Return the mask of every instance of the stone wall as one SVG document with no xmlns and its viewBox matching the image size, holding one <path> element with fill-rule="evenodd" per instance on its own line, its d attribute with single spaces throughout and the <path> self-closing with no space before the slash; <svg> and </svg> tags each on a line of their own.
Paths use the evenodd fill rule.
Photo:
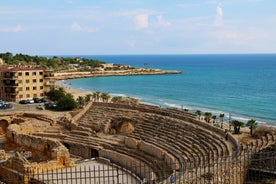
<svg viewBox="0 0 276 184">
<path fill-rule="evenodd" d="M 104 150 L 104 149 L 99 151 L 99 156 L 102 157 L 109 159 L 112 162 L 119 165 L 136 174 L 141 178 L 152 178 L 148 175 L 151 173 L 155 176 L 152 177 L 156 178 L 156 177 L 151 167 L 132 157 L 114 151 L 108 150 Z"/>
</svg>

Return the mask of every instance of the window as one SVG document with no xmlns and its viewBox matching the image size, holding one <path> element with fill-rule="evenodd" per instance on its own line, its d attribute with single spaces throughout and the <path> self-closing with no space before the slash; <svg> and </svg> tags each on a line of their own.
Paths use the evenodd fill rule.
<svg viewBox="0 0 276 184">
<path fill-rule="evenodd" d="M 29 83 L 29 80 L 27 78 L 26 83 Z"/>
<path fill-rule="evenodd" d="M 33 94 L 33 98 L 36 98 L 37 96 L 37 94 Z"/>
<path fill-rule="evenodd" d="M 33 89 L 34 90 L 36 90 L 38 88 L 34 86 Z"/>
<path fill-rule="evenodd" d="M 28 76 L 29 76 L 29 72 L 25 72 L 25 75 Z"/>
<path fill-rule="evenodd" d="M 22 81 L 23 80 L 18 80 L 18 84 L 19 82 L 21 85 Z"/>
<path fill-rule="evenodd" d="M 36 76 L 36 72 L 32 72 L 32 75 L 35 76 Z"/>
<path fill-rule="evenodd" d="M 29 98 L 30 98 L 30 94 L 27 94 L 26 97 Z"/>
<path fill-rule="evenodd" d="M 43 75 L 43 72 L 39 72 L 39 75 Z"/>
<path fill-rule="evenodd" d="M 22 97 L 23 99 L 23 95 L 19 95 L 20 100 Z"/>
<path fill-rule="evenodd" d="M 43 82 L 43 79 L 40 79 L 39 82 Z"/>
<path fill-rule="evenodd" d="M 43 90 L 43 86 L 40 86 L 40 89 Z"/>
<path fill-rule="evenodd" d="M 33 79 L 33 83 L 36 83 L 37 82 L 36 79 Z"/>
<path fill-rule="evenodd" d="M 18 75 L 21 76 L 22 76 L 22 72 L 19 72 Z"/>
<path fill-rule="evenodd" d="M 42 93 L 40 93 L 40 97 L 44 97 L 44 94 Z"/>
<path fill-rule="evenodd" d="M 21 91 L 24 89 L 21 87 L 18 88 L 20 92 Z"/>
<path fill-rule="evenodd" d="M 26 91 L 30 90 L 30 88 L 28 87 L 26 87 Z"/>
</svg>

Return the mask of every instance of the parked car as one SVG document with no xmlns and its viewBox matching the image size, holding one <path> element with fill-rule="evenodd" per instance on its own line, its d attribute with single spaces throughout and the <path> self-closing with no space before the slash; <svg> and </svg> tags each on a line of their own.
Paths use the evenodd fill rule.
<svg viewBox="0 0 276 184">
<path fill-rule="evenodd" d="M 38 98 L 33 98 L 35 104 L 36 103 L 41 103 L 42 101 L 42 99 Z"/>
<path fill-rule="evenodd" d="M 28 104 L 27 100 L 20 100 L 19 103 L 22 104 Z"/>
<path fill-rule="evenodd" d="M 44 98 L 41 98 L 41 101 L 44 102 L 48 102 L 48 99 Z"/>
<path fill-rule="evenodd" d="M 14 106 L 10 103 L 6 102 L 2 100 L 0 100 L 0 108 L 1 110 L 6 109 L 12 108 Z"/>
<path fill-rule="evenodd" d="M 57 107 L 57 104 L 54 102 L 49 102 L 45 103 L 45 105 L 46 109 L 53 109 Z"/>
<path fill-rule="evenodd" d="M 33 104 L 34 102 L 34 100 L 32 99 L 28 99 L 27 102 L 29 104 Z"/>
</svg>

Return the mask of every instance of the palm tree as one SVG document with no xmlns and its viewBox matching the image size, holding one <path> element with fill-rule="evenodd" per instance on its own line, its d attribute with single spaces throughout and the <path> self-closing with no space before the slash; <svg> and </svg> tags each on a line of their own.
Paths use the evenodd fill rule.
<svg viewBox="0 0 276 184">
<path fill-rule="evenodd" d="M 210 118 L 211 120 L 212 113 L 208 112 L 205 112 L 204 115 L 205 117 L 205 121 L 208 123 L 210 123 Z"/>
<path fill-rule="evenodd" d="M 108 101 L 110 97 L 111 96 L 107 93 L 103 93 L 99 96 L 102 98 L 103 102 L 108 102 Z"/>
<path fill-rule="evenodd" d="M 85 96 L 85 100 L 86 104 L 90 101 L 92 96 L 94 95 L 90 94 L 86 94 Z"/>
<path fill-rule="evenodd" d="M 254 131 L 256 128 L 258 123 L 256 122 L 257 121 L 252 119 L 248 121 L 246 125 L 247 126 L 249 126 L 250 131 L 250 135 L 253 136 Z"/>
<path fill-rule="evenodd" d="M 223 128 L 223 120 L 225 115 L 223 113 L 219 115 L 221 122 L 221 128 Z"/>
<path fill-rule="evenodd" d="M 195 113 L 198 117 L 199 119 L 199 121 L 202 113 L 200 110 L 196 110 Z"/>
<path fill-rule="evenodd" d="M 216 123 L 217 116 L 215 115 L 212 116 L 213 122 L 215 125 Z"/>
<path fill-rule="evenodd" d="M 83 96 L 78 96 L 77 101 L 78 105 L 81 107 L 83 107 L 85 104 L 85 100 Z"/>
<path fill-rule="evenodd" d="M 98 102 L 100 97 L 100 93 L 101 94 L 99 91 L 95 91 L 92 95 L 94 102 Z"/>
<path fill-rule="evenodd" d="M 234 128 L 234 134 L 239 134 L 240 132 L 240 127 L 244 127 L 244 123 L 240 121 L 236 120 L 233 120 L 230 122 L 231 124 Z"/>
</svg>

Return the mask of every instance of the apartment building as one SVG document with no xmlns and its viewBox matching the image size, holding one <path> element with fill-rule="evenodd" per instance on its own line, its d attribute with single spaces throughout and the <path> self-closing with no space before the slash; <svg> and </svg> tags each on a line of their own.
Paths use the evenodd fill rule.
<svg viewBox="0 0 276 184">
<path fill-rule="evenodd" d="M 49 91 L 51 85 L 54 85 L 54 81 L 52 77 L 52 70 L 47 69 L 31 68 L 0 68 L 0 99 L 7 101 L 12 101 L 17 102 L 23 99 L 41 98 L 45 97 L 45 93 Z"/>
</svg>

